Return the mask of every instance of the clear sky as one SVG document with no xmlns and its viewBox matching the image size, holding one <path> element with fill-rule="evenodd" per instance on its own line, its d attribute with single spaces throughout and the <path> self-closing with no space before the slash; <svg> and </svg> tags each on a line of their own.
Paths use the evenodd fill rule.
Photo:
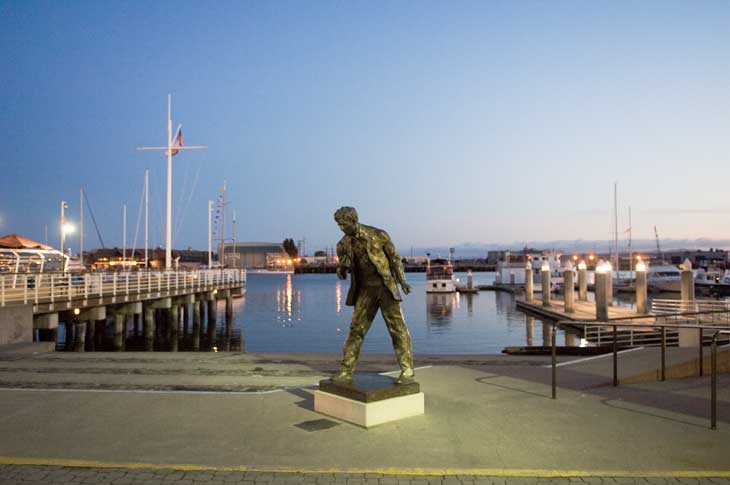
<svg viewBox="0 0 730 485">
<path fill-rule="evenodd" d="M 401 248 L 476 242 L 607 238 L 610 232 L 614 180 L 619 182 L 620 228 L 627 227 L 626 208 L 632 206 L 634 237 L 651 237 L 656 224 L 664 238 L 730 237 L 730 204 L 726 187 L 730 175 L 730 1 L 545 2 L 539 1 L 192 2 L 0 1 L 0 234 L 17 232 L 42 241 L 48 224 L 51 244 L 57 245 L 59 200 L 69 200 L 69 218 L 78 221 L 79 187 L 85 185 L 106 245 L 121 245 L 122 204 L 128 204 L 129 244 L 133 240 L 145 167 L 151 169 L 151 242 L 163 244 L 164 156 L 134 151 L 135 146 L 165 144 L 166 94 L 173 95 L 173 124 L 182 123 L 185 143 L 210 145 L 206 152 L 187 152 L 174 157 L 176 247 L 207 247 L 207 199 L 215 199 L 225 177 L 228 181 L 230 207 L 238 209 L 238 240 L 263 241 L 305 237 L 311 250 L 335 243 L 340 235 L 331 215 L 341 204 L 357 206 L 363 222 L 387 229 Z M 99 246 L 86 214 L 86 246 Z"/>
</svg>

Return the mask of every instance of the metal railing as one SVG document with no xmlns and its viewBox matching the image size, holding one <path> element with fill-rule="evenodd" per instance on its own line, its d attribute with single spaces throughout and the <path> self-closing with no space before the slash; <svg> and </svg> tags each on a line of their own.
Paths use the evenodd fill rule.
<svg viewBox="0 0 730 485">
<path fill-rule="evenodd" d="M 81 299 L 124 296 L 139 294 L 155 294 L 159 296 L 164 293 L 187 291 L 203 291 L 211 287 L 234 286 L 246 284 L 246 271 L 241 269 L 207 269 L 194 271 L 141 271 L 125 272 L 11 274 L 0 276 L 0 307 L 19 305 L 60 302 Z"/>
<path fill-rule="evenodd" d="M 651 303 L 651 313 L 658 314 L 690 312 L 721 311 L 730 312 L 730 301 L 726 300 L 689 300 L 653 299 Z"/>
<path fill-rule="evenodd" d="M 701 344 L 703 330 L 709 330 L 714 331 L 711 346 L 711 429 L 717 429 L 717 342 L 719 335 L 724 334 L 730 335 L 730 330 L 718 330 L 716 326 L 706 326 L 683 324 L 631 323 L 630 326 L 657 327 L 661 329 L 662 336 L 661 359 L 661 368 L 660 381 L 666 381 L 666 328 L 699 330 Z M 551 347 L 552 387 L 552 398 L 556 400 L 557 376 L 557 353 L 556 340 L 557 328 L 561 325 L 576 325 L 575 321 L 560 321 L 552 323 Z M 622 325 L 613 322 L 609 325 L 604 322 L 580 322 L 580 325 L 593 326 L 612 326 L 613 340 L 612 344 L 613 360 L 613 387 L 618 386 L 618 328 Z M 699 345 L 699 375 L 703 377 L 703 346 Z"/>
</svg>

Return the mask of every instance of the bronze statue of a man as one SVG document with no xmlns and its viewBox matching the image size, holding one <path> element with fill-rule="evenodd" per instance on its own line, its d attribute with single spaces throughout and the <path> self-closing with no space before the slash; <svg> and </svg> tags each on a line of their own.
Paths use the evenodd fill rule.
<svg viewBox="0 0 730 485">
<path fill-rule="evenodd" d="M 363 341 L 379 309 L 386 323 L 401 371 L 395 383 L 403 384 L 414 381 L 412 347 L 411 338 L 404 320 L 400 304 L 401 298 L 397 285 L 399 283 L 406 295 L 412 290 L 406 281 L 402 264 L 395 248 L 388 234 L 383 230 L 370 226 L 359 224 L 357 211 L 351 207 L 342 207 L 334 213 L 335 220 L 345 235 L 337 245 L 337 253 L 339 260 L 337 274 L 340 279 L 346 279 L 348 271 L 351 275 L 351 283 L 346 301 L 346 305 L 355 307 L 353 313 L 348 336 L 344 344 L 341 371 L 331 379 L 342 384 L 351 382 Z"/>
</svg>

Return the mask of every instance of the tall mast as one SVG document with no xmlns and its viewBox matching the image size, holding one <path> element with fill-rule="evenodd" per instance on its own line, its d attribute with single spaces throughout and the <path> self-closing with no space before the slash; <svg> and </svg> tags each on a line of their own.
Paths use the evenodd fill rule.
<svg viewBox="0 0 730 485">
<path fill-rule="evenodd" d="M 222 191 L 221 224 L 221 242 L 220 261 L 221 269 L 223 269 L 225 265 L 225 218 L 226 196 L 227 186 L 226 179 L 224 179 L 223 187 Z"/>
<path fill-rule="evenodd" d="M 210 200 L 208 202 L 208 269 L 210 269 L 212 265 L 212 213 L 213 205 L 214 201 Z"/>
<path fill-rule="evenodd" d="M 618 275 L 620 259 L 619 257 L 618 234 L 618 221 L 617 198 L 617 182 L 614 182 L 614 243 L 615 253 L 614 257 L 615 265 L 615 269 Z"/>
<path fill-rule="evenodd" d="M 145 172 L 145 179 L 144 183 L 145 191 L 145 215 L 144 254 L 144 267 L 147 268 L 148 266 L 148 214 L 149 192 L 149 168 Z"/>
<path fill-rule="evenodd" d="M 80 264 L 83 270 L 84 266 L 84 235 L 83 216 L 84 212 L 83 199 L 84 199 L 83 194 L 83 186 L 80 189 Z"/>
<path fill-rule="evenodd" d="M 631 212 L 631 208 L 630 205 L 628 209 L 629 225 L 629 229 L 628 227 L 629 233 L 628 250 L 629 252 L 629 271 L 632 271 L 633 267 L 632 243 L 632 231 Z"/>
<path fill-rule="evenodd" d="M 167 149 L 166 153 L 167 157 L 167 184 L 166 207 L 166 242 L 165 265 L 166 270 L 171 270 L 171 258 L 172 236 L 171 228 L 172 210 L 172 138 L 171 105 L 171 95 L 168 93 L 168 106 L 167 129 Z"/>
<path fill-rule="evenodd" d="M 233 267 L 235 268 L 237 267 L 236 260 L 236 253 L 237 255 L 236 248 L 236 211 L 237 210 L 233 209 L 232 216 L 232 231 L 233 251 L 233 255 L 232 253 L 233 261 Z"/>
<path fill-rule="evenodd" d="M 122 267 L 123 269 L 126 261 L 126 232 L 127 234 L 126 225 L 126 204 L 124 204 L 123 207 L 123 261 Z"/>
</svg>

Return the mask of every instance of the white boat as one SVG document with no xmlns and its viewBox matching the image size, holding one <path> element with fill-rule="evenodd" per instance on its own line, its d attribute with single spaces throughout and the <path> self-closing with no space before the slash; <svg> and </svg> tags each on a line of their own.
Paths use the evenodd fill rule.
<svg viewBox="0 0 730 485">
<path fill-rule="evenodd" d="M 438 263 L 432 263 L 427 260 L 426 283 L 426 293 L 452 293 L 456 292 L 456 281 L 453 275 L 453 267 L 450 262 Z"/>
<path fill-rule="evenodd" d="M 649 289 L 653 291 L 664 292 L 681 292 L 681 272 L 676 266 L 670 265 L 659 265 L 657 266 L 650 266 L 647 275 L 647 284 Z"/>
</svg>

